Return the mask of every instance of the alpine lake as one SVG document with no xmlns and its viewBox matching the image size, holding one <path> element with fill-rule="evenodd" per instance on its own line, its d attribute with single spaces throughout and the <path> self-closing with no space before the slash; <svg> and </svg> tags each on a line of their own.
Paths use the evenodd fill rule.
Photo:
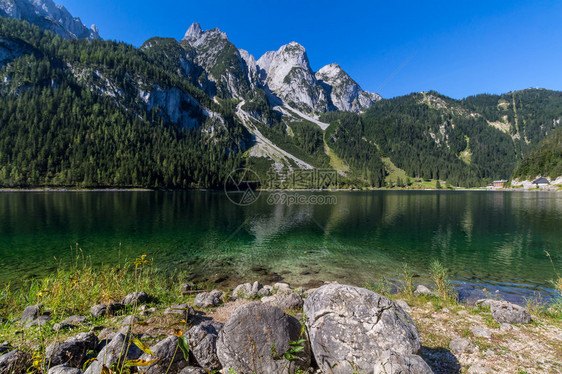
<svg viewBox="0 0 562 374">
<path fill-rule="evenodd" d="M 301 199 L 279 199 L 279 193 L 263 191 L 254 203 L 245 206 L 235 205 L 223 191 L 186 191 L 178 192 L 122 191 L 68 192 L 0 192 L 0 285 L 17 284 L 45 275 L 61 266 L 71 266 L 77 255 L 96 265 L 126 262 L 146 254 L 158 271 L 187 273 L 192 281 L 214 281 L 230 286 L 259 279 L 263 284 L 278 281 L 311 286 L 318 281 L 334 281 L 362 286 L 386 280 L 398 282 L 404 262 L 415 273 L 415 283 L 430 283 L 429 271 L 432 261 L 439 260 L 449 271 L 450 278 L 463 298 L 476 298 L 498 293 L 508 300 L 523 302 L 525 298 L 540 297 L 545 301 L 555 295 L 551 281 L 562 271 L 562 194 L 554 192 L 464 191 L 394 191 L 282 192 Z"/>
</svg>

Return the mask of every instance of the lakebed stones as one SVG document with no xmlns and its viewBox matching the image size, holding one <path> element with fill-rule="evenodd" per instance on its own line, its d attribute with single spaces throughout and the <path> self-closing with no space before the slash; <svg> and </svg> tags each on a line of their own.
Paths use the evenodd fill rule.
<svg viewBox="0 0 562 374">
<path fill-rule="evenodd" d="M 217 355 L 225 371 L 232 370 L 245 373 L 250 372 L 278 373 L 282 372 L 293 373 L 300 369 L 304 370 L 309 367 L 311 359 L 309 341 L 301 335 L 301 327 L 299 322 L 293 317 L 286 314 L 278 308 L 260 303 L 252 302 L 239 307 L 230 317 L 219 334 L 217 342 Z M 295 353 L 295 359 L 291 361 L 284 360 L 283 356 L 290 348 L 289 343 L 298 341 L 300 339 L 306 339 L 300 352 Z"/>
<path fill-rule="evenodd" d="M 167 373 L 177 373 L 182 369 L 188 365 L 188 363 L 184 358 L 182 350 L 178 348 L 178 336 L 171 336 L 150 347 L 150 349 L 155 356 L 145 353 L 139 359 L 148 362 L 153 360 L 157 357 L 158 358 L 155 362 L 148 366 L 139 366 L 138 369 L 139 373 L 156 374 Z"/>
<path fill-rule="evenodd" d="M 380 356 L 378 361 L 374 366 L 373 374 L 428 374 L 433 374 L 433 372 L 426 362 L 418 355 L 409 354 L 402 354 L 392 351 L 385 351 Z"/>
<path fill-rule="evenodd" d="M 32 358 L 30 354 L 26 352 L 19 350 L 13 350 L 0 356 L 0 374 L 25 373 L 30 366 Z"/>
<path fill-rule="evenodd" d="M 45 355 L 45 361 L 48 365 L 55 366 L 65 364 L 72 366 L 80 366 L 86 359 L 88 351 L 96 348 L 98 344 L 98 339 L 94 333 L 90 332 L 88 333 L 81 333 L 64 341 L 65 342 L 51 344 L 47 347 Z"/>
<path fill-rule="evenodd" d="M 96 318 L 106 315 L 113 315 L 118 311 L 122 310 L 125 306 L 121 303 L 109 303 L 107 304 L 101 304 L 95 305 L 91 308 L 90 312 L 93 317 Z"/>
<path fill-rule="evenodd" d="M 195 326 L 189 330 L 186 334 L 188 338 L 190 348 L 193 356 L 198 365 L 205 369 L 212 371 L 219 370 L 221 366 L 217 353 L 216 342 L 220 331 L 224 325 L 223 323 L 212 321 L 205 321 L 199 325 Z"/>
<path fill-rule="evenodd" d="M 129 294 L 123 299 L 121 303 L 125 305 L 137 305 L 148 302 L 149 301 L 149 297 L 147 293 L 143 291 L 139 292 L 136 292 Z"/>
<path fill-rule="evenodd" d="M 113 338 L 98 354 L 96 360 L 92 362 L 92 363 L 85 372 L 85 374 L 101 374 L 102 370 L 104 366 L 109 367 L 115 362 L 119 360 L 133 360 L 137 359 L 141 356 L 142 352 L 135 344 L 129 344 L 130 337 L 120 333 L 117 333 Z"/>
<path fill-rule="evenodd" d="M 218 306 L 222 303 L 221 298 L 223 294 L 220 290 L 214 290 L 207 293 L 208 292 L 201 293 L 197 295 L 194 301 L 194 305 L 199 308 L 206 308 Z"/>
<path fill-rule="evenodd" d="M 321 370 L 325 372 L 342 373 L 347 373 L 351 363 L 361 372 L 372 372 L 374 366 L 379 362 L 382 352 L 393 351 L 397 354 L 406 355 L 419 354 L 421 347 L 420 337 L 416 326 L 410 316 L 389 299 L 366 289 L 336 284 L 328 284 L 317 289 L 305 300 L 303 312 L 308 318 L 306 323 L 314 356 Z"/>
</svg>

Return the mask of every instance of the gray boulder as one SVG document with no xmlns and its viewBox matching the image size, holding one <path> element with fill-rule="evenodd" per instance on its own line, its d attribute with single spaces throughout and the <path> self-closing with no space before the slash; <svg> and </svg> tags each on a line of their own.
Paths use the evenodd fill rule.
<svg viewBox="0 0 562 374">
<path fill-rule="evenodd" d="M 253 294 L 253 285 L 249 283 L 245 283 L 237 286 L 233 291 L 232 296 L 237 298 L 241 298 L 252 299 L 257 297 L 258 296 L 257 292 Z"/>
<path fill-rule="evenodd" d="M 139 321 L 139 318 L 133 315 L 132 315 L 125 317 L 121 322 L 121 326 L 132 326 Z"/>
<path fill-rule="evenodd" d="M 301 326 L 297 319 L 286 314 L 278 308 L 255 302 L 240 306 L 230 317 L 219 334 L 217 342 L 217 354 L 224 371 L 232 370 L 243 373 L 259 372 L 268 373 L 294 373 L 299 369 L 305 370 L 309 367 L 311 359 L 310 347 L 306 336 L 301 336 Z M 284 359 L 283 355 L 290 349 L 289 343 L 300 339 L 306 339 L 303 350 L 295 354 L 295 359 L 291 361 Z"/>
<path fill-rule="evenodd" d="M 410 316 L 389 299 L 366 289 L 350 286 L 335 284 L 328 284 L 317 289 L 305 300 L 303 313 L 307 316 L 307 326 L 313 353 L 317 363 L 323 372 L 347 373 L 351 364 L 357 367 L 360 372 L 372 372 L 374 365 L 380 362 L 380 355 L 386 351 L 392 351 L 402 355 L 420 354 L 421 348 L 420 337 L 416 326 Z"/>
<path fill-rule="evenodd" d="M 208 374 L 208 372 L 203 369 L 199 367 L 198 367 L 189 366 L 185 368 L 178 374 Z"/>
<path fill-rule="evenodd" d="M 5 343 L 0 344 L 0 354 L 3 354 L 10 351 L 14 349 L 8 342 L 3 342 Z"/>
<path fill-rule="evenodd" d="M 292 291 L 290 286 L 288 283 L 278 282 L 273 285 L 273 290 L 279 292 L 288 292 Z"/>
<path fill-rule="evenodd" d="M 460 337 L 454 339 L 450 342 L 449 347 L 452 353 L 456 355 L 460 355 L 461 354 L 473 351 L 475 349 L 475 345 L 468 339 Z"/>
<path fill-rule="evenodd" d="M 493 319 L 500 324 L 504 323 L 517 324 L 526 324 L 531 322 L 531 315 L 527 309 L 518 305 L 503 301 L 494 301 L 490 304 L 490 308 L 492 315 Z"/>
<path fill-rule="evenodd" d="M 81 374 L 84 372 L 80 369 L 71 367 L 65 364 L 61 365 L 59 365 L 52 367 L 48 370 L 48 374 Z"/>
<path fill-rule="evenodd" d="M 415 292 L 414 290 L 414 296 L 432 296 L 435 294 L 429 288 L 423 285 L 418 285 L 416 288 Z"/>
<path fill-rule="evenodd" d="M 412 311 L 412 309 L 406 301 L 402 299 L 400 299 L 395 301 L 395 304 L 401 308 L 406 312 L 408 312 L 408 313 Z"/>
<path fill-rule="evenodd" d="M 88 351 L 96 348 L 98 344 L 98 338 L 92 331 L 87 333 L 81 333 L 62 342 L 49 345 L 46 350 L 45 357 L 45 364 L 49 366 L 56 366 L 66 364 L 70 366 L 77 367 L 83 364 L 86 360 Z"/>
<path fill-rule="evenodd" d="M 149 301 L 149 297 L 147 293 L 143 291 L 139 292 L 136 292 L 129 294 L 123 299 L 121 303 L 125 305 L 137 305 L 148 302 Z"/>
<path fill-rule="evenodd" d="M 222 303 L 221 298 L 223 294 L 220 290 L 214 290 L 208 293 L 206 292 L 197 295 L 194 301 L 194 305 L 199 308 L 206 308 L 218 306 Z"/>
<path fill-rule="evenodd" d="M 385 351 L 380 355 L 379 362 L 375 363 L 373 374 L 433 374 L 433 372 L 427 363 L 418 355 L 402 354 L 392 351 Z"/>
<path fill-rule="evenodd" d="M 36 320 L 39 317 L 43 315 L 43 305 L 39 304 L 36 305 L 32 305 L 25 308 L 20 319 L 21 324 L 26 323 Z"/>
<path fill-rule="evenodd" d="M 106 315 L 113 315 L 118 311 L 124 309 L 124 305 L 120 303 L 110 303 L 108 304 L 100 304 L 96 305 L 91 308 L 90 312 L 94 318 L 97 318 Z"/>
<path fill-rule="evenodd" d="M 164 310 L 164 315 L 176 315 L 186 320 L 187 321 L 190 315 L 195 315 L 195 311 L 194 311 L 193 307 L 188 304 L 176 304 L 178 305 L 173 305 L 168 308 Z"/>
<path fill-rule="evenodd" d="M 471 331 L 475 337 L 479 337 L 488 339 L 492 337 L 492 333 L 490 330 L 483 328 L 478 327 L 476 328 L 475 328 Z"/>
<path fill-rule="evenodd" d="M 273 288 L 270 286 L 266 285 L 258 291 L 258 297 L 261 297 L 270 296 L 272 292 Z"/>
<path fill-rule="evenodd" d="M 295 292 L 291 291 L 292 292 L 279 292 L 272 296 L 264 297 L 261 299 L 262 303 L 277 307 L 283 310 L 290 310 L 301 309 L 304 302 L 301 296 Z"/>
<path fill-rule="evenodd" d="M 186 334 L 188 338 L 190 348 L 194 358 L 198 365 L 203 368 L 212 371 L 219 370 L 221 366 L 217 353 L 216 344 L 219 332 L 223 328 L 224 324 L 213 321 L 206 321 L 190 329 Z"/>
<path fill-rule="evenodd" d="M 69 317 L 62 321 L 53 325 L 53 330 L 58 331 L 63 330 L 61 329 L 66 329 L 79 326 L 85 324 L 87 320 L 87 317 L 83 316 L 76 315 Z"/>
<path fill-rule="evenodd" d="M 103 366 L 110 367 L 115 362 L 125 360 L 134 360 L 139 358 L 143 353 L 136 345 L 132 344 L 129 345 L 129 341 L 130 337 L 120 333 L 117 333 L 114 337 L 99 353 L 96 360 L 92 362 L 92 363 L 85 372 L 85 374 L 101 374 Z"/>
<path fill-rule="evenodd" d="M 50 315 L 46 314 L 40 316 L 34 320 L 32 321 L 27 323 L 24 327 L 25 329 L 37 326 L 41 327 L 45 325 L 50 321 L 52 320 L 52 317 Z"/>
<path fill-rule="evenodd" d="M 196 287 L 195 284 L 191 283 L 182 283 L 180 286 L 180 292 L 185 293 L 189 292 L 190 291 L 195 290 Z"/>
<path fill-rule="evenodd" d="M 32 358 L 30 354 L 26 352 L 19 350 L 14 350 L 0 356 L 0 374 L 25 373 L 30 366 Z"/>
<path fill-rule="evenodd" d="M 145 353 L 140 358 L 141 360 L 150 361 L 157 357 L 159 359 L 149 366 L 139 366 L 138 369 L 139 373 L 155 374 L 166 373 L 177 373 L 189 364 L 184 358 L 182 350 L 178 348 L 178 336 L 170 336 L 150 348 L 154 356 Z"/>
</svg>

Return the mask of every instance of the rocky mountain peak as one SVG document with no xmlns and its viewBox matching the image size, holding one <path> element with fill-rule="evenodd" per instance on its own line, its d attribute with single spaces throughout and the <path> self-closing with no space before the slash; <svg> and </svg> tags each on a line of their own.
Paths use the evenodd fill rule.
<svg viewBox="0 0 562 374">
<path fill-rule="evenodd" d="M 199 23 L 195 22 L 189 28 L 185 34 L 183 40 L 195 40 L 199 39 L 203 32 Z"/>
<path fill-rule="evenodd" d="M 338 110 L 359 112 L 371 106 L 377 101 L 381 99 L 379 95 L 365 91 L 336 63 L 332 63 L 321 68 L 315 75 L 316 79 L 325 87 L 330 94 L 330 98 L 333 104 Z"/>
<path fill-rule="evenodd" d="M 67 39 L 100 39 L 98 31 L 94 26 L 89 29 L 84 25 L 80 19 L 72 16 L 64 6 L 55 4 L 52 0 L 0 0 L 0 15 L 12 18 L 25 20 L 40 27 L 40 28 L 51 31 Z"/>
</svg>

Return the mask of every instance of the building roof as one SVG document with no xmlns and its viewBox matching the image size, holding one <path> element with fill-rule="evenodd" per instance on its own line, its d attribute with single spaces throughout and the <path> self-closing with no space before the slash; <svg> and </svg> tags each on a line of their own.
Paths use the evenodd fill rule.
<svg viewBox="0 0 562 374">
<path fill-rule="evenodd" d="M 491 183 L 505 183 L 508 181 L 506 180 L 496 180 Z"/>
<path fill-rule="evenodd" d="M 539 178 L 532 182 L 534 184 L 550 184 L 550 183 L 546 178 L 542 177 Z"/>
</svg>

